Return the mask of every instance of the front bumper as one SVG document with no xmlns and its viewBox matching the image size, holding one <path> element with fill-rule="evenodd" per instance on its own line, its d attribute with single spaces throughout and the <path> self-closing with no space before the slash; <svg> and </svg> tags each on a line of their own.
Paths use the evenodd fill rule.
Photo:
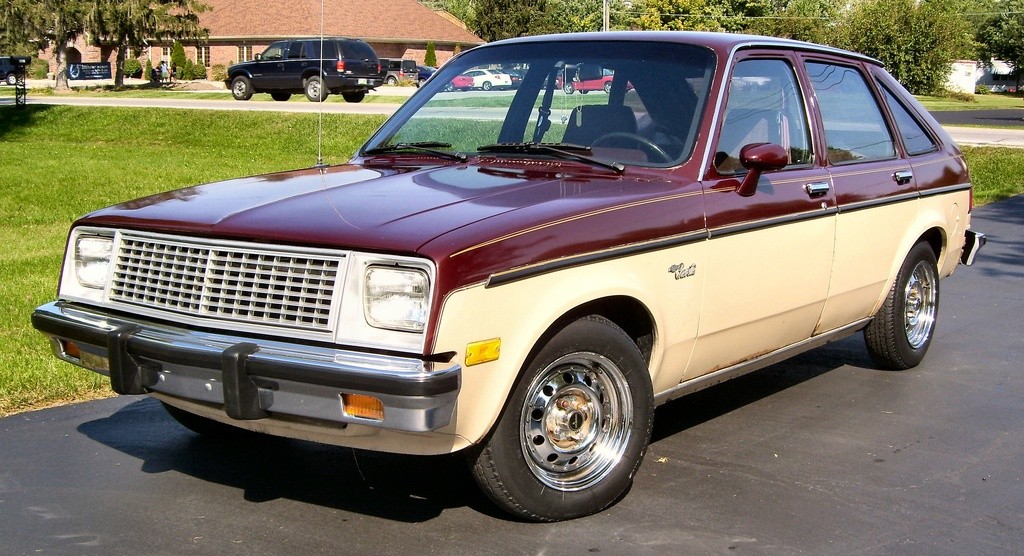
<svg viewBox="0 0 1024 556">
<path fill-rule="evenodd" d="M 272 340 L 197 331 L 114 314 L 68 302 L 56 301 L 38 307 L 32 316 L 33 327 L 51 338 L 57 357 L 110 377 L 112 389 L 119 394 L 141 394 L 153 392 L 202 403 L 220 405 L 231 419 L 248 420 L 288 417 L 311 419 L 325 426 L 353 423 L 400 431 L 427 432 L 450 424 L 461 384 L 461 367 L 457 364 L 438 364 L 407 357 L 392 356 Z M 383 419 L 370 419 L 348 414 L 342 401 L 345 394 L 360 394 L 375 397 L 383 404 Z"/>
</svg>

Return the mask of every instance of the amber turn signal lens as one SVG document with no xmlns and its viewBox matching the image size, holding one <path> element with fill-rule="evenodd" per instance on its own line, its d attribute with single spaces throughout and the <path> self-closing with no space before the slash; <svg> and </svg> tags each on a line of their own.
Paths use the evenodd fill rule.
<svg viewBox="0 0 1024 556">
<path fill-rule="evenodd" d="M 384 410 L 382 402 L 378 399 L 374 397 L 365 395 L 344 393 L 342 396 L 343 409 L 346 414 L 356 417 L 381 421 L 384 417 Z"/>
<path fill-rule="evenodd" d="M 497 360 L 500 356 L 501 341 L 499 337 L 489 340 L 474 342 L 467 345 L 465 359 L 466 366 L 471 366 Z"/>
</svg>

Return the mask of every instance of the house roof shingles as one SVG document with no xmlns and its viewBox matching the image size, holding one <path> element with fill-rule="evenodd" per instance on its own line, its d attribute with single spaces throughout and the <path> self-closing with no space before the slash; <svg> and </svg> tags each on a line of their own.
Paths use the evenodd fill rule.
<svg viewBox="0 0 1024 556">
<path fill-rule="evenodd" d="M 428 42 L 470 45 L 483 44 L 482 40 L 471 32 L 457 25 L 414 0 L 276 0 L 202 0 L 210 9 L 200 15 L 200 24 L 208 29 L 210 39 L 269 38 L 316 36 L 320 34 L 321 9 L 323 5 L 323 34 L 327 36 L 344 36 L 378 42 Z"/>
</svg>

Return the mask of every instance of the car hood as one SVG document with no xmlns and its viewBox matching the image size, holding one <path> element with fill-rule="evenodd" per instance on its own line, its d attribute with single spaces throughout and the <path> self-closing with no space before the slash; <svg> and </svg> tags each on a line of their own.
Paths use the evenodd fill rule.
<svg viewBox="0 0 1024 556">
<path fill-rule="evenodd" d="M 564 180 L 556 163 L 528 171 L 501 167 L 501 163 L 395 167 L 394 160 L 390 165 L 354 164 L 318 169 L 305 169 L 213 183 L 162 193 L 106 208 L 84 217 L 79 223 L 270 242 L 412 254 L 439 236 L 517 209 L 541 206 L 566 197 L 566 190 L 551 182 Z M 608 180 L 585 179 L 572 189 L 572 197 L 604 187 Z M 474 237 L 464 241 L 485 241 L 487 237 Z M 519 224 L 529 226 L 530 222 L 517 219 Z M 489 230 L 496 235 L 508 230 Z M 448 249 L 459 249 L 460 245 L 449 245 Z"/>
</svg>

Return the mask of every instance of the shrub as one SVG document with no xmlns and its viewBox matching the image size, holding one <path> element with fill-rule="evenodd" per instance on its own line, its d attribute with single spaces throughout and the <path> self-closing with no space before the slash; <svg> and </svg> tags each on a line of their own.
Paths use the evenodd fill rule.
<svg viewBox="0 0 1024 556">
<path fill-rule="evenodd" d="M 216 64 L 212 66 L 211 71 L 210 78 L 215 81 L 227 81 L 227 73 L 226 66 L 222 64 Z"/>
<path fill-rule="evenodd" d="M 187 60 L 183 46 L 180 41 L 175 41 L 173 44 L 170 63 L 180 71 L 184 66 Z"/>
<path fill-rule="evenodd" d="M 437 67 L 436 51 L 435 46 L 433 41 L 429 41 L 426 47 L 426 51 L 424 61 L 424 65 L 433 67 Z"/>
<path fill-rule="evenodd" d="M 142 76 L 142 65 L 137 59 L 133 58 L 129 58 L 125 60 L 123 69 L 125 77 L 134 77 L 136 78 Z"/>
<path fill-rule="evenodd" d="M 953 99 L 964 102 L 975 102 L 976 100 L 973 94 L 960 91 L 947 90 L 942 91 L 939 96 Z"/>
<path fill-rule="evenodd" d="M 982 85 L 977 85 L 975 90 L 975 94 L 978 95 L 986 95 L 991 93 L 991 91 L 988 86 Z"/>
<path fill-rule="evenodd" d="M 33 58 L 28 73 L 29 77 L 33 79 L 46 79 L 49 69 L 49 62 L 46 60 L 38 58 Z"/>
</svg>

